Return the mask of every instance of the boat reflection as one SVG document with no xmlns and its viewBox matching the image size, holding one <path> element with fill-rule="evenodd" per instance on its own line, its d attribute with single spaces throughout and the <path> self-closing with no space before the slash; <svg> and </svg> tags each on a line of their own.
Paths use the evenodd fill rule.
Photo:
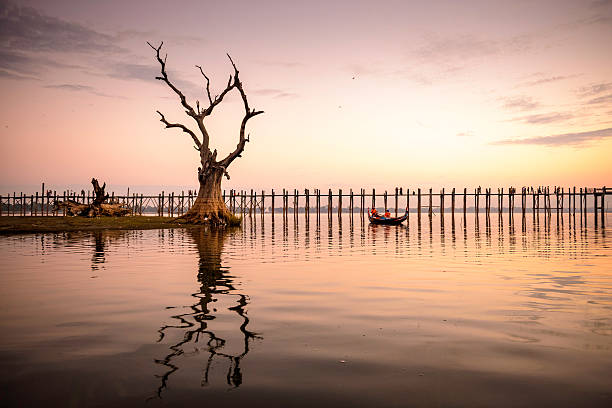
<svg viewBox="0 0 612 408">
<path fill-rule="evenodd" d="M 251 341 L 263 338 L 248 328 L 250 320 L 245 309 L 249 303 L 248 296 L 237 291 L 234 281 L 235 277 L 229 274 L 229 268 L 224 268 L 221 263 L 224 241 L 234 232 L 203 227 L 186 229 L 186 233 L 194 242 L 199 255 L 197 277 L 200 287 L 198 292 L 191 294 L 197 301 L 188 307 L 189 311 L 171 316 L 177 323 L 164 325 L 159 330 L 159 343 L 167 337 L 179 337 L 181 340 L 169 346 L 170 353 L 154 362 L 168 369 L 163 374 L 159 375 L 160 383 L 155 395 L 159 398 L 167 387 L 170 376 L 180 368 L 180 357 L 187 354 L 186 346 L 196 347 L 198 352 L 205 351 L 208 355 L 204 368 L 201 385 L 208 385 L 214 361 L 220 359 L 227 361 L 226 384 L 233 388 L 239 387 L 243 382 L 243 376 L 240 365 L 242 359 L 249 353 Z M 212 304 L 223 301 L 231 302 L 232 306 L 226 309 L 239 317 L 239 325 L 234 332 L 241 337 L 241 346 L 239 352 L 233 353 L 225 350 L 232 339 L 218 336 L 209 324 L 224 311 L 218 311 Z"/>
</svg>

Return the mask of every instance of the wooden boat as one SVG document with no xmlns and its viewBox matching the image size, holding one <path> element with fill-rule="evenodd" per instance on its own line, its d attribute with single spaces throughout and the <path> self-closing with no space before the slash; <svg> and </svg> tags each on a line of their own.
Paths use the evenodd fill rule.
<svg viewBox="0 0 612 408">
<path fill-rule="evenodd" d="M 388 218 L 377 216 L 379 217 L 372 217 L 370 213 L 371 212 L 368 212 L 368 216 L 369 220 L 372 224 L 385 225 L 399 225 L 408 218 L 409 213 L 407 212 L 402 216 L 398 217 L 394 217 Z"/>
</svg>

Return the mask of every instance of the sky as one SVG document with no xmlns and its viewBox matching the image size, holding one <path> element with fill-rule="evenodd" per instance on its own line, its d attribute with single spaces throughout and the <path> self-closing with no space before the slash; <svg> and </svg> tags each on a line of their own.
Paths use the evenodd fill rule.
<svg viewBox="0 0 612 408">
<path fill-rule="evenodd" d="M 149 192 L 196 187 L 199 157 L 189 136 L 177 129 L 165 129 L 155 111 L 160 109 L 168 120 L 195 128 L 170 89 L 155 78 L 160 68 L 147 41 L 157 45 L 163 40 L 169 76 L 193 104 L 206 105 L 205 83 L 196 65 L 200 65 L 211 79 L 212 94 L 222 91 L 232 70 L 226 52 L 235 60 L 251 107 L 266 112 L 248 121 L 250 140 L 242 156 L 228 169 L 231 179 L 223 182 L 224 189 L 340 188 L 495 187 L 533 185 L 593 186 L 612 185 L 612 1 L 329 1 L 190 1 L 0 0 L 0 193 L 39 188 L 41 182 L 54 189 L 87 187 L 92 176 L 107 182 L 111 189 Z M 211 146 L 223 157 L 236 147 L 243 110 L 239 94 L 230 94 L 208 119 Z"/>
</svg>

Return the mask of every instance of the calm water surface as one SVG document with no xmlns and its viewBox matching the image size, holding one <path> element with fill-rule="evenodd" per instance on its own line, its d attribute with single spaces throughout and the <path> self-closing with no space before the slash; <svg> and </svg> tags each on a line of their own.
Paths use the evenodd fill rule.
<svg viewBox="0 0 612 408">
<path fill-rule="evenodd" d="M 409 227 L 373 226 L 346 215 L 329 223 L 326 217 L 283 221 L 282 216 L 247 219 L 242 229 L 222 233 L 203 228 L 180 230 L 116 231 L 8 236 L 0 237 L 0 406 L 140 406 L 144 407 L 198 405 L 248 406 L 443 407 L 612 406 L 612 241 L 606 228 L 580 224 L 580 219 L 533 218 L 498 221 L 497 214 L 488 223 L 482 213 L 477 224 L 472 213 L 465 224 L 462 216 L 444 219 L 424 217 L 420 225 L 413 214 Z"/>
</svg>

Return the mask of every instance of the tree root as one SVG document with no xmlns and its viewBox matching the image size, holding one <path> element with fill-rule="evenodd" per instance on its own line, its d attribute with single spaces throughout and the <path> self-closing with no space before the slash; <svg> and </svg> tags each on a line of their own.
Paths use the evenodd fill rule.
<svg viewBox="0 0 612 408">
<path fill-rule="evenodd" d="M 228 210 L 224 203 L 212 203 L 204 201 L 200 202 L 197 200 L 187 213 L 177 218 L 174 222 L 203 225 L 210 225 L 218 227 L 235 226 L 241 225 L 242 218 L 234 215 Z"/>
</svg>

